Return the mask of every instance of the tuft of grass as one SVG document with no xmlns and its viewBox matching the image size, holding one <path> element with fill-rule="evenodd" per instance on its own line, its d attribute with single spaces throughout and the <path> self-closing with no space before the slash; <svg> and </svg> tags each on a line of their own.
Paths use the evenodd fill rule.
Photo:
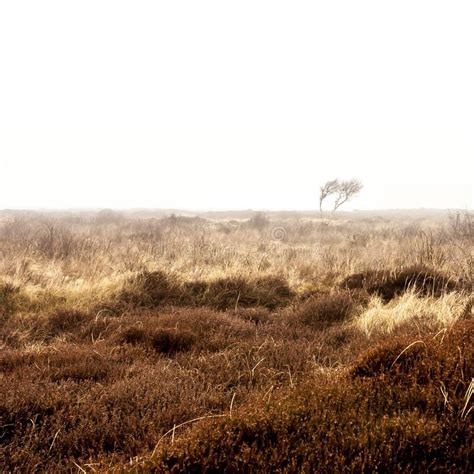
<svg viewBox="0 0 474 474">
<path fill-rule="evenodd" d="M 409 324 L 427 327 L 434 329 L 439 329 L 450 326 L 456 321 L 466 316 L 467 307 L 470 309 L 470 298 L 465 295 L 454 292 L 442 296 L 438 298 L 422 296 L 411 290 L 385 304 L 383 300 L 378 297 L 373 297 L 370 301 L 367 308 L 356 317 L 354 323 L 356 327 L 369 337 L 378 334 L 389 334 L 403 326 Z"/>
</svg>

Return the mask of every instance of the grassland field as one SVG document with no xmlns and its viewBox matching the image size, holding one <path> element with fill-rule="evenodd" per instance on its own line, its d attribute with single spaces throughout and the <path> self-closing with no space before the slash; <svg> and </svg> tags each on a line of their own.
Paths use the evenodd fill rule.
<svg viewBox="0 0 474 474">
<path fill-rule="evenodd" d="M 474 357 L 473 278 L 474 217 L 472 213 L 432 211 L 352 212 L 321 216 L 310 212 L 177 213 L 148 211 L 0 212 L 0 472 L 381 472 L 474 472 Z"/>
</svg>

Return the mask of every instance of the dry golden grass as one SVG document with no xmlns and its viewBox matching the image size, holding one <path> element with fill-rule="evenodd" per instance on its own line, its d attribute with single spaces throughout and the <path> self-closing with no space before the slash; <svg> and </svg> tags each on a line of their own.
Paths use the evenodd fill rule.
<svg viewBox="0 0 474 474">
<path fill-rule="evenodd" d="M 381 298 L 376 296 L 371 298 L 366 309 L 354 319 L 354 325 L 368 336 L 379 333 L 389 334 L 395 331 L 399 327 L 407 324 L 428 326 L 434 329 L 442 329 L 450 326 L 461 318 L 470 316 L 472 307 L 471 298 L 468 294 L 462 294 L 454 292 L 443 295 L 438 298 L 432 297 L 421 297 L 415 291 L 410 291 L 385 304 Z"/>
<path fill-rule="evenodd" d="M 276 219 L 256 228 L 246 221 L 216 221 L 188 218 L 143 219 L 117 216 L 105 219 L 94 215 L 33 215 L 26 217 L 8 214 L 0 227 L 0 277 L 2 282 L 20 287 L 23 297 L 17 301 L 21 308 L 37 310 L 42 306 L 64 304 L 68 307 L 84 308 L 109 299 L 118 292 L 125 282 L 141 272 L 163 271 L 184 281 L 211 281 L 223 278 L 253 279 L 268 276 L 283 277 L 297 293 L 330 288 L 345 277 L 358 272 L 400 268 L 415 265 L 425 265 L 456 279 L 461 278 L 472 283 L 472 238 L 468 232 L 468 224 L 455 226 L 439 219 L 398 217 L 391 220 L 373 217 L 336 219 L 329 228 L 310 217 Z M 272 229 L 277 227 L 284 227 L 286 237 L 284 241 L 272 240 Z"/>
</svg>

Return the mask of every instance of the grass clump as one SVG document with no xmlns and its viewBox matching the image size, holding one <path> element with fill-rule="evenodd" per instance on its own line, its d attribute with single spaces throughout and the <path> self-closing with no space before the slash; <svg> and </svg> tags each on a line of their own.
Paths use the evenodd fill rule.
<svg viewBox="0 0 474 474">
<path fill-rule="evenodd" d="M 369 337 L 378 334 L 389 334 L 407 325 L 427 327 L 433 329 L 440 329 L 448 327 L 458 320 L 464 318 L 470 318 L 472 300 L 468 296 L 455 292 L 449 293 L 437 298 L 431 297 L 423 297 L 411 290 L 410 290 L 404 294 L 386 303 L 378 296 L 372 297 L 366 309 L 356 317 L 354 323 L 357 328 Z"/>
</svg>

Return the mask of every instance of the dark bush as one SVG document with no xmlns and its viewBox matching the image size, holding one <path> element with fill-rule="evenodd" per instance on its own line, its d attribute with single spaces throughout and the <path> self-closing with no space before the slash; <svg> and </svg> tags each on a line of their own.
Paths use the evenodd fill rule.
<svg viewBox="0 0 474 474">
<path fill-rule="evenodd" d="M 64 332 L 69 332 L 75 330 L 92 319 L 92 316 L 83 312 L 75 310 L 59 309 L 51 314 L 48 318 L 47 325 L 49 332 L 54 335 Z"/>
<path fill-rule="evenodd" d="M 146 332 L 143 328 L 139 328 L 134 326 L 135 327 L 130 327 L 122 331 L 119 338 L 120 341 L 129 344 L 144 344 L 147 342 L 148 336 Z"/>
<path fill-rule="evenodd" d="M 151 346 L 158 352 L 168 355 L 172 355 L 178 352 L 183 352 L 191 350 L 195 341 L 195 337 L 191 332 L 185 331 L 163 329 L 158 331 L 151 336 Z"/>
<path fill-rule="evenodd" d="M 423 383 L 428 383 L 433 378 L 436 365 L 434 359 L 435 355 L 431 347 L 428 347 L 423 339 L 414 341 L 408 337 L 404 337 L 389 341 L 385 341 L 376 347 L 372 348 L 365 353 L 356 364 L 352 372 L 353 377 L 381 377 L 388 376 L 392 378 L 396 376 L 403 382 L 412 383 L 414 372 L 420 373 L 424 372 Z M 417 384 L 421 382 L 421 379 L 416 379 Z"/>
<path fill-rule="evenodd" d="M 200 280 L 181 282 L 174 276 L 160 271 L 154 272 L 142 272 L 129 280 L 119 295 L 119 301 L 133 307 L 154 307 L 167 304 L 198 307 L 205 306 L 221 310 L 232 309 L 240 307 L 262 307 L 273 310 L 288 304 L 295 295 L 284 278 L 274 276 L 270 276 L 252 279 L 241 277 L 232 277 L 220 278 L 209 282 Z"/>
<path fill-rule="evenodd" d="M 28 363 L 31 363 L 33 357 L 28 356 L 21 352 L 16 350 L 2 350 L 0 353 L 0 373 L 3 372 L 5 373 L 14 371 Z"/>
<path fill-rule="evenodd" d="M 351 275 L 343 280 L 341 287 L 345 289 L 365 289 L 368 293 L 379 295 L 384 301 L 388 301 L 402 294 L 410 288 L 413 288 L 421 294 L 427 296 L 439 296 L 445 292 L 465 289 L 463 282 L 456 281 L 441 272 L 424 267 L 410 267 L 410 268 L 394 271 L 383 270 L 381 271 L 368 271 Z"/>
<path fill-rule="evenodd" d="M 265 308 L 243 308 L 238 310 L 234 313 L 235 317 L 247 321 L 251 322 L 257 325 L 262 324 L 268 323 L 272 321 L 272 314 Z"/>
<path fill-rule="evenodd" d="M 157 352 L 167 355 L 173 355 L 179 352 L 185 352 L 191 350 L 196 341 L 194 334 L 190 331 L 182 329 L 153 328 L 148 325 L 144 328 L 140 328 L 135 326 L 122 330 L 119 337 L 119 341 L 129 344 L 136 345 L 142 345 L 150 348 Z"/>
<path fill-rule="evenodd" d="M 223 278 L 210 282 L 206 291 L 204 298 L 204 304 L 217 309 L 223 310 L 238 307 L 256 307 L 260 306 L 272 310 L 287 305 L 294 296 L 294 292 L 290 288 L 287 282 L 284 278 L 269 276 L 251 280 L 240 277 L 235 277 Z"/>
<path fill-rule="evenodd" d="M 0 282 L 0 320 L 5 317 L 9 316 L 17 310 L 19 304 L 20 288 L 14 285 L 8 283 L 4 283 Z"/>
<path fill-rule="evenodd" d="M 469 383 L 474 372 L 474 352 L 472 348 L 474 344 L 474 320 L 459 322 L 448 331 L 435 338 L 431 335 L 426 337 L 414 339 L 413 337 L 403 336 L 387 341 L 383 341 L 360 356 L 351 373 L 354 378 L 381 378 L 392 383 L 405 385 L 418 384 L 426 385 L 427 384 L 448 386 L 452 385 L 465 388 L 466 383 Z"/>
<path fill-rule="evenodd" d="M 253 215 L 246 223 L 250 228 L 260 230 L 260 231 L 267 227 L 270 223 L 269 219 L 268 218 L 264 213 L 258 212 Z"/>
<path fill-rule="evenodd" d="M 130 279 L 119 295 L 119 300 L 129 305 L 141 307 L 153 307 L 168 303 L 175 302 L 180 297 L 179 285 L 177 281 L 171 276 L 162 271 L 143 271 Z"/>
<path fill-rule="evenodd" d="M 301 322 L 306 325 L 319 329 L 333 324 L 343 322 L 349 318 L 354 307 L 354 301 L 349 292 L 340 292 L 332 294 L 324 295 L 317 298 L 308 300 L 295 309 L 295 316 L 296 320 Z"/>
<path fill-rule="evenodd" d="M 67 380 L 79 383 L 85 381 L 101 382 L 108 376 L 110 369 L 110 364 L 97 357 L 87 357 L 80 359 L 70 360 L 63 366 L 53 370 L 50 376 L 51 381 L 56 382 Z"/>
</svg>

